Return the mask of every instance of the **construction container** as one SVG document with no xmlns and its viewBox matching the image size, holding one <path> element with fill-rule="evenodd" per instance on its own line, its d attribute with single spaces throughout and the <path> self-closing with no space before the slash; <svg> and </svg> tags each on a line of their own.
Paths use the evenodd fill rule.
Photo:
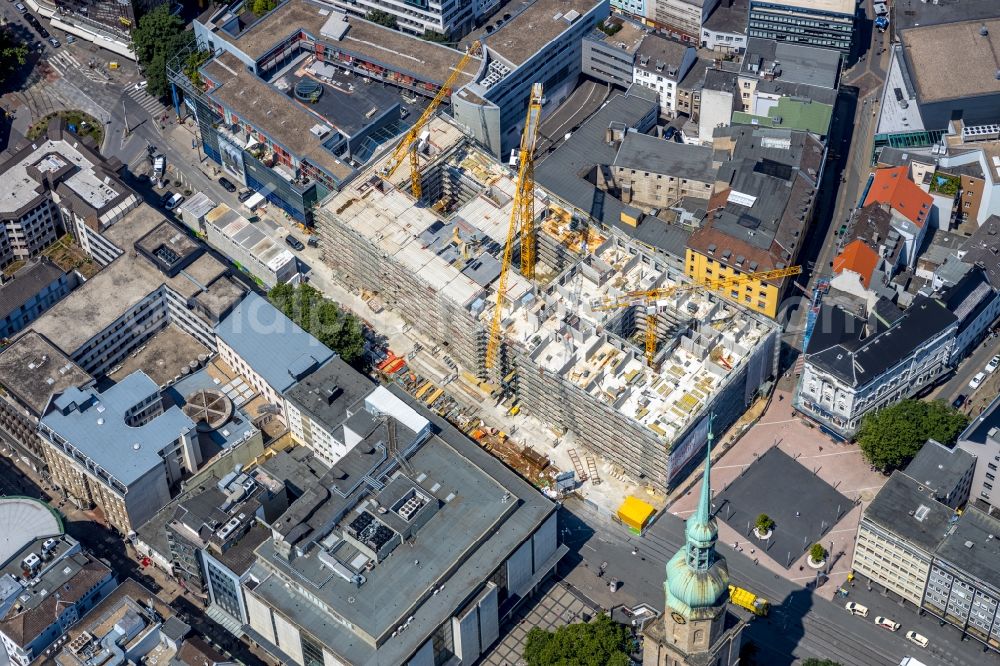
<svg viewBox="0 0 1000 666">
<path fill-rule="evenodd" d="M 729 588 L 731 602 L 738 606 L 747 610 L 755 615 L 763 617 L 767 615 L 769 611 L 769 602 L 765 599 L 756 595 L 749 591 L 734 585 L 730 585 Z"/>
<path fill-rule="evenodd" d="M 639 536 L 651 520 L 655 514 L 655 508 L 642 500 L 633 496 L 627 496 L 617 512 L 618 517 L 626 527 Z"/>
</svg>

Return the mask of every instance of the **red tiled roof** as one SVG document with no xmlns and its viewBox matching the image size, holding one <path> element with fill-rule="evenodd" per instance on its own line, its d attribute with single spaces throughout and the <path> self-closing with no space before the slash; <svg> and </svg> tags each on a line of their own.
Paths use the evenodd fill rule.
<svg viewBox="0 0 1000 666">
<path fill-rule="evenodd" d="M 872 275 L 878 264 L 879 258 L 877 253 L 860 239 L 856 239 L 844 247 L 845 248 L 833 261 L 833 271 L 838 274 L 845 270 L 857 273 L 861 278 L 862 283 L 865 289 L 869 289 Z"/>
<path fill-rule="evenodd" d="M 883 203 L 921 227 L 925 224 L 932 208 L 933 200 L 931 196 L 919 188 L 908 176 L 908 166 L 877 169 L 874 173 L 874 180 L 863 205 L 866 206 L 872 203 Z"/>
</svg>

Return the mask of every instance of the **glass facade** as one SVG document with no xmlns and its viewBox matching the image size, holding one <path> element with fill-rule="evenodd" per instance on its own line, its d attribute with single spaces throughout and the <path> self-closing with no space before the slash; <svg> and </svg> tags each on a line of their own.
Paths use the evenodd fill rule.
<svg viewBox="0 0 1000 666">
<path fill-rule="evenodd" d="M 301 644 L 304 666 L 324 666 L 323 650 L 321 646 L 304 632 L 301 632 Z"/>
<path fill-rule="evenodd" d="M 440 666 L 454 657 L 454 638 L 451 618 L 449 618 L 435 631 L 432 637 L 432 644 L 434 655 L 435 666 Z"/>
<path fill-rule="evenodd" d="M 853 32 L 853 16 L 785 5 L 778 3 L 754 2 L 750 9 L 748 27 L 748 36 L 813 46 L 835 49 L 845 53 L 850 52 Z"/>
<path fill-rule="evenodd" d="M 209 558 L 205 558 L 207 572 L 210 583 L 210 594 L 213 602 L 237 619 L 243 620 L 241 597 L 241 592 L 237 582 L 229 572 L 223 570 L 213 561 Z"/>
</svg>

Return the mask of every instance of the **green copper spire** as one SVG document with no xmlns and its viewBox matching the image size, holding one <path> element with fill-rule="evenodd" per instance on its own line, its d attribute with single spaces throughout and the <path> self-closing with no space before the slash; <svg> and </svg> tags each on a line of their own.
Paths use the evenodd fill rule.
<svg viewBox="0 0 1000 666">
<path fill-rule="evenodd" d="M 728 591 L 729 574 L 725 561 L 714 551 L 718 536 L 717 523 L 711 512 L 711 450 L 714 437 L 713 428 L 714 414 L 709 416 L 705 463 L 698 505 L 695 511 L 687 521 L 685 531 L 686 543 L 667 564 L 665 585 L 668 607 L 689 619 L 701 608 L 710 608 L 718 605 Z"/>
</svg>

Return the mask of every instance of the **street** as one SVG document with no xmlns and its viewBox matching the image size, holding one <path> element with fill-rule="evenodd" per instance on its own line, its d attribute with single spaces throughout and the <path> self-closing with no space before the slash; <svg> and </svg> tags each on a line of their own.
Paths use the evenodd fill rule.
<svg viewBox="0 0 1000 666">
<path fill-rule="evenodd" d="M 898 664 L 902 657 L 910 654 L 931 665 L 972 666 L 992 657 L 984 655 L 982 645 L 974 641 L 962 641 L 958 630 L 950 626 L 941 627 L 933 617 L 918 617 L 914 606 L 901 607 L 897 602 L 881 595 L 878 590 L 868 593 L 861 582 L 851 589 L 848 600 L 860 600 L 871 609 L 868 619 L 852 616 L 843 609 L 843 602 L 830 602 L 754 563 L 751 558 L 720 542 L 716 549 L 726 558 L 733 584 L 740 585 L 768 599 L 773 606 L 769 617 L 754 619 L 745 635 L 758 647 L 758 663 L 778 666 L 809 657 L 833 659 L 847 666 L 871 666 L 875 664 Z M 664 605 L 664 566 L 683 543 L 684 520 L 668 513 L 661 516 L 642 538 L 576 499 L 568 499 L 560 515 L 561 538 L 572 550 L 560 567 L 567 582 L 602 607 L 645 603 L 661 611 Z M 900 631 L 893 634 L 874 625 L 873 618 L 881 613 L 902 623 Z M 928 649 L 922 649 L 905 640 L 904 633 L 914 628 L 931 640 Z M 620 582 L 619 590 L 611 594 L 606 581 L 616 577 Z M 603 562 L 609 563 L 602 579 L 595 573 Z M 826 582 L 826 585 L 842 585 L 844 580 Z"/>
</svg>

